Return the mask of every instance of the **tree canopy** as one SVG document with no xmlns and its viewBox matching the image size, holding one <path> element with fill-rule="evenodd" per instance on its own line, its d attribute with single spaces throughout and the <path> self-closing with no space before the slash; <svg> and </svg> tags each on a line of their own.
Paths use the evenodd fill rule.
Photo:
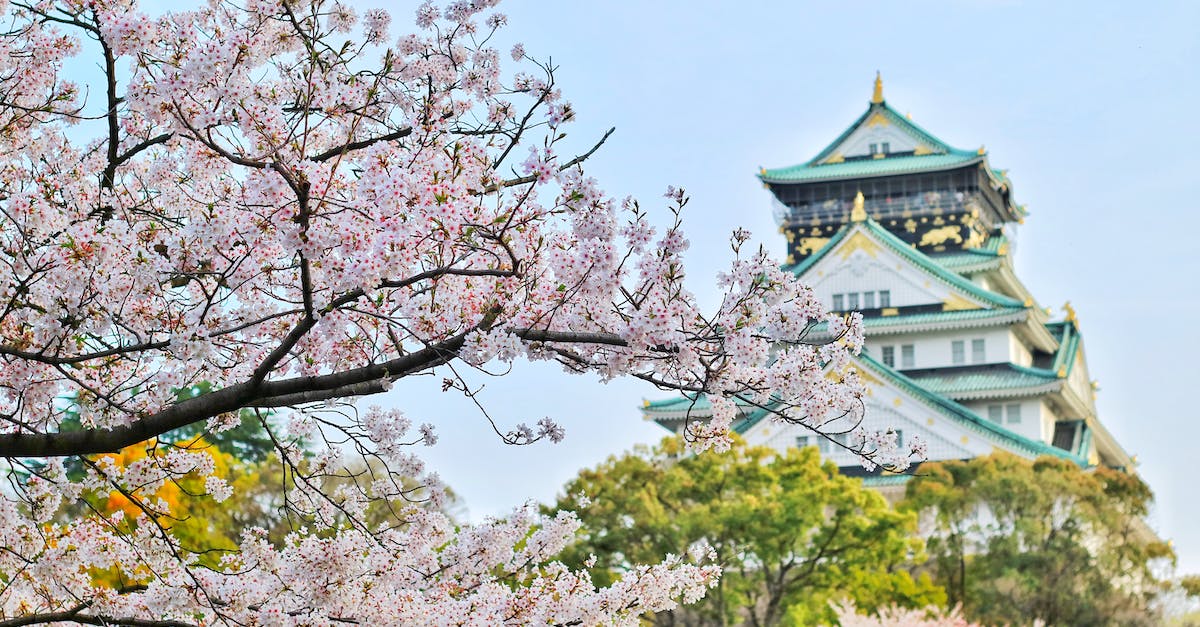
<svg viewBox="0 0 1200 627">
<path fill-rule="evenodd" d="M 1156 564 L 1173 560 L 1173 552 L 1143 523 L 1153 494 L 1134 473 L 1100 467 L 1086 470 L 1066 460 L 1046 457 L 1031 462 L 1004 453 L 969 460 L 923 464 L 900 507 L 922 515 L 922 532 L 928 536 L 929 569 L 948 593 L 950 604 L 962 604 L 967 617 L 985 624 L 1014 624 L 1039 619 L 1050 625 L 1113 625 L 1158 624 L 1151 602 L 1162 589 Z"/>
<path fill-rule="evenodd" d="M 815 446 L 781 454 L 766 447 L 749 447 L 739 440 L 729 451 L 686 454 L 682 441 L 671 438 L 652 449 L 643 447 L 582 472 L 564 488 L 566 496 L 550 510 L 568 508 L 582 497 L 580 541 L 567 550 L 565 563 L 590 567 L 596 581 L 614 581 L 635 564 L 700 550 L 710 552 L 724 573 L 703 602 L 654 616 L 655 625 L 739 624 L 757 625 L 806 624 L 835 619 L 831 601 L 850 599 L 861 607 L 876 608 L 898 603 L 912 608 L 944 603 L 944 592 L 926 577 L 913 579 L 903 567 L 921 552 L 914 514 L 894 511 L 879 494 L 862 486 L 862 480 L 843 476 L 832 463 L 821 463 Z"/>
</svg>

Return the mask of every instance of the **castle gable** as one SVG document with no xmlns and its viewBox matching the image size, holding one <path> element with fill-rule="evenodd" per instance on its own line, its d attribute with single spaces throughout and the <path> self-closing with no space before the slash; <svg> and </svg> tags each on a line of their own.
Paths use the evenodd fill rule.
<svg viewBox="0 0 1200 627">
<path fill-rule="evenodd" d="M 1008 297 L 988 291 L 957 274 L 942 267 L 926 255 L 899 240 L 872 220 L 865 218 L 847 225 L 819 251 L 794 269 L 798 275 L 815 290 L 822 302 L 836 310 L 880 310 L 881 315 L 896 315 L 901 309 L 919 307 L 933 310 L 950 311 L 1003 308 L 1022 308 L 1024 304 Z"/>
</svg>

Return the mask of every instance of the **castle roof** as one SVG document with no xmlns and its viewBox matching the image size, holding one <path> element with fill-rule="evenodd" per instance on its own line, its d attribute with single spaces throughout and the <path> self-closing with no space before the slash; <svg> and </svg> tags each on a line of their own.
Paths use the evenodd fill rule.
<svg viewBox="0 0 1200 627">
<path fill-rule="evenodd" d="M 891 108 L 882 97 L 882 81 L 877 74 L 875 92 L 867 110 L 832 142 L 811 159 L 803 163 L 786 167 L 760 170 L 759 177 L 764 182 L 777 184 L 800 183 L 917 173 L 958 168 L 986 161 L 985 150 L 964 150 L 953 147 Z M 989 169 L 999 181 L 1008 181 L 1002 171 Z M 897 150 L 879 150 L 882 141 L 888 141 Z"/>
<path fill-rule="evenodd" d="M 902 391 L 954 423 L 1008 450 L 1032 456 L 1049 455 L 1070 460 L 1085 467 L 1089 464 L 1084 457 L 1037 440 L 1023 436 L 982 417 L 954 400 L 926 388 L 922 382 L 909 377 L 864 353 L 854 358 L 855 364 L 866 377 L 878 377 L 884 384 Z M 645 403 L 642 410 L 646 417 L 662 424 L 685 420 L 704 420 L 711 417 L 711 406 L 705 396 L 701 394 Z M 740 434 L 745 434 L 773 414 L 770 408 L 757 407 L 734 399 L 742 410 L 742 417 L 733 423 L 732 428 Z"/>
<path fill-rule="evenodd" d="M 787 167 L 772 169 L 763 169 L 758 176 L 764 183 L 802 183 L 908 174 L 946 170 L 966 166 L 983 161 L 984 157 L 973 153 L 963 154 L 899 155 L 877 159 L 871 158 L 839 161 L 834 163 L 815 163 L 811 161 Z"/>
<path fill-rule="evenodd" d="M 938 280 L 992 307 L 1009 308 L 1025 308 L 1025 302 L 985 289 L 947 268 L 902 240 L 870 217 L 860 221 L 844 224 L 823 248 L 791 267 L 792 271 L 798 276 L 802 275 L 845 242 L 857 236 L 866 236 L 884 246 Z"/>
</svg>

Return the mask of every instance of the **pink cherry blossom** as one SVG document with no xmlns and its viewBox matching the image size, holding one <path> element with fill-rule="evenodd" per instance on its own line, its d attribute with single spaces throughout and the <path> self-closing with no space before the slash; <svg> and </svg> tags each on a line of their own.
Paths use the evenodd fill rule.
<svg viewBox="0 0 1200 627">
<path fill-rule="evenodd" d="M 582 168 L 599 144 L 565 144 L 573 109 L 558 90 L 553 69 L 514 47 L 515 70 L 504 70 L 486 35 L 506 22 L 489 0 L 424 3 L 416 11 L 417 32 L 391 40 L 386 12 L 356 13 L 338 0 L 233 0 L 162 14 L 142 11 L 134 0 L 43 0 L 3 5 L 7 27 L 0 37 L 0 326 L 0 452 L 9 465 L 12 489 L 0 494 L 0 615 L 26 621 L 154 624 L 637 624 L 640 615 L 698 599 L 719 575 L 701 552 L 631 569 L 622 580 L 604 588 L 554 560 L 579 526 L 569 511 L 545 517 L 527 505 L 502 518 L 464 527 L 438 512 L 447 494 L 411 450 L 437 437 L 399 409 L 356 405 L 408 375 L 442 373 L 447 391 L 473 395 L 453 369 L 475 367 L 498 375 L 519 360 L 555 360 L 569 372 L 641 379 L 658 388 L 709 395 L 715 419 L 689 432 L 698 446 L 726 446 L 741 401 L 814 428 L 861 410 L 864 390 L 848 359 L 862 344 L 862 318 L 829 317 L 811 291 L 762 251 L 742 251 L 748 232 L 734 232 L 734 258 L 717 280 L 723 296 L 714 311 L 702 310 L 684 283 L 684 190 L 667 190 L 668 228 L 653 229 L 648 208 L 611 198 Z M 185 475 L 203 477 L 203 497 L 225 502 L 232 494 L 210 454 L 157 438 L 196 423 L 217 434 L 236 427 L 244 414 L 266 423 L 277 460 L 294 481 L 285 507 L 303 521 L 284 539 L 250 528 L 217 570 L 199 566 L 201 551 L 170 531 L 171 508 L 155 491 Z M 128 513 L 69 517 L 82 496 L 117 492 L 137 507 Z M 496 431 L 513 444 L 565 437 L 550 417 Z M 350 464 L 350 456 L 382 465 L 370 479 L 326 489 L 319 479 Z M 862 434 L 878 463 L 899 463 L 894 434 Z M 369 504 L 386 501 L 405 524 L 383 527 L 365 522 Z M 63 79 L 71 59 L 101 65 L 93 85 Z M 124 591 L 96 584 L 95 571 L 113 569 L 135 585 Z M 117 451 L 134 444 L 156 451 L 130 463 L 116 463 Z M 815 348 L 807 336 L 824 321 L 835 340 Z M 66 473 L 65 456 L 81 469 Z"/>
</svg>

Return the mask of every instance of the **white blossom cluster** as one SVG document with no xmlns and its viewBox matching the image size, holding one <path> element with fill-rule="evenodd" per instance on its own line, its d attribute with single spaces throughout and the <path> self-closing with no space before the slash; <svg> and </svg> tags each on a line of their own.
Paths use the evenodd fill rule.
<svg viewBox="0 0 1200 627">
<path fill-rule="evenodd" d="M 522 359 L 558 361 L 567 372 L 641 379 L 662 389 L 709 395 L 715 419 L 689 433 L 698 445 L 724 447 L 741 402 L 816 428 L 861 409 L 862 383 L 848 363 L 862 343 L 862 318 L 829 317 L 808 288 L 761 251 L 742 251 L 750 233 L 736 230 L 719 308 L 705 312 L 684 284 L 683 189 L 669 188 L 665 200 L 675 222 L 657 230 L 636 200 L 613 200 L 582 169 L 589 147 L 562 147 L 574 110 L 555 84 L 554 68 L 512 48 L 519 71 L 506 73 L 489 38 L 508 21 L 488 0 L 419 5 L 415 33 L 395 35 L 386 11 L 357 12 L 340 0 L 229 0 L 161 14 L 141 10 L 135 0 L 0 1 L 7 27 L 0 35 L 0 247 L 0 455 L 8 462 L 11 489 L 0 496 L 0 620 L 181 625 L 470 624 L 636 624 L 639 615 L 699 598 L 719 572 L 684 556 L 630 569 L 622 580 L 604 589 L 553 560 L 579 524 L 569 512 L 545 518 L 524 507 L 503 519 L 461 528 L 436 511 L 444 492 L 410 447 L 435 444 L 438 435 L 394 409 L 355 409 L 353 398 L 385 392 L 395 380 L 446 366 L 481 368 Z M 262 423 L 287 488 L 285 511 L 294 528 L 285 538 L 252 528 L 217 569 L 173 527 L 183 514 L 164 494 L 226 503 L 239 495 L 195 437 L 181 442 L 155 439 L 183 426 L 204 425 L 209 436 L 232 433 L 246 415 Z M 550 417 L 498 431 L 512 444 L 565 437 Z M 65 65 L 77 58 L 102 60 L 99 80 L 84 87 L 63 79 Z M 865 433 L 881 463 L 893 463 L 894 438 Z M 109 513 L 87 510 L 81 498 L 107 494 L 117 506 Z M 823 321 L 837 340 L 814 346 L 809 332 Z M 394 525 L 371 523 L 372 507 L 391 507 Z M 349 456 L 367 459 L 367 471 L 347 474 Z M 451 378 L 446 390 L 472 391 Z M 114 587 L 102 571 L 131 585 Z"/>
</svg>

